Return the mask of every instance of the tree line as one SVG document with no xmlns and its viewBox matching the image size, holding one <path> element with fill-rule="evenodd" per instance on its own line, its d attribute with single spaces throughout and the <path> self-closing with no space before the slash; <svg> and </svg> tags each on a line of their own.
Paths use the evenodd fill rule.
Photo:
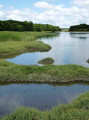
<svg viewBox="0 0 89 120">
<path fill-rule="evenodd" d="M 26 21 L 22 22 L 21 21 L 9 20 L 1 21 L 0 19 L 0 31 L 61 31 L 61 30 L 59 26 L 55 26 L 47 24 L 34 24 L 31 20 L 30 22 Z"/>
<path fill-rule="evenodd" d="M 69 30 L 70 31 L 89 31 L 89 25 L 85 24 L 81 24 L 79 25 L 71 26 Z"/>
</svg>

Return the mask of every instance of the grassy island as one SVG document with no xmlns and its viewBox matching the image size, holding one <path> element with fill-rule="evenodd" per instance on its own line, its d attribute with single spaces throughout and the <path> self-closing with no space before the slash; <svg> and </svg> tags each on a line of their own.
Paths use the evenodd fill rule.
<svg viewBox="0 0 89 120">
<path fill-rule="evenodd" d="M 53 64 L 54 62 L 55 61 L 51 58 L 45 58 L 37 62 L 40 64 L 44 64 L 45 65 L 49 64 Z"/>
<path fill-rule="evenodd" d="M 3 120 L 88 120 L 89 118 L 89 92 L 86 92 L 88 93 L 83 93 L 85 94 L 81 95 L 75 100 L 70 104 L 66 105 L 60 105 L 52 109 L 53 110 L 45 111 L 43 112 L 36 109 L 26 108 L 22 107 L 16 110 L 15 112 L 8 116 L 6 116 L 0 119 Z"/>
</svg>

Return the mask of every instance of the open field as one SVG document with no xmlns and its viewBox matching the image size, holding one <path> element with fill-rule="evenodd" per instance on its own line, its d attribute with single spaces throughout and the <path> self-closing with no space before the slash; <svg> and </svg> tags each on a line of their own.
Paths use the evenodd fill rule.
<svg viewBox="0 0 89 120">
<path fill-rule="evenodd" d="M 49 111 L 45 111 L 43 112 L 36 109 L 26 108 L 22 108 L 24 107 L 19 108 L 13 113 L 10 115 L 6 116 L 0 119 L 3 120 L 88 120 L 89 118 L 89 92 L 86 93 L 83 93 L 85 94 L 79 96 L 78 98 L 68 105 L 60 105 L 56 107 Z"/>
</svg>

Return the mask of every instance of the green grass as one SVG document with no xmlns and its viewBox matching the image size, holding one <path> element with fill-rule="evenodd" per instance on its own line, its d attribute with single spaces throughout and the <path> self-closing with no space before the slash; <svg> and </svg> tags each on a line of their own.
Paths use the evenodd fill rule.
<svg viewBox="0 0 89 120">
<path fill-rule="evenodd" d="M 15 112 L 10 115 L 6 116 L 0 119 L 3 120 L 89 120 L 89 92 L 86 93 L 83 93 L 85 94 L 79 96 L 78 98 L 71 103 L 67 105 L 60 105 L 58 106 L 53 108 L 52 110 L 46 111 L 43 112 L 36 109 L 26 108 L 22 107 L 17 109 Z"/>
<path fill-rule="evenodd" d="M 11 32 L 7 31 L 3 31 L 5 32 L 0 32 L 0 42 L 11 41 L 32 41 L 36 39 L 42 37 L 44 37 L 49 36 L 47 37 L 51 36 L 54 36 L 55 34 L 56 33 L 48 32 L 13 32 L 9 31 Z"/>
<path fill-rule="evenodd" d="M 46 32 L 0 32 L 0 56 L 3 56 L 11 54 L 26 52 L 29 51 L 27 52 L 40 51 L 47 51 L 51 49 L 52 48 L 48 45 L 43 43 L 44 42 L 38 41 L 34 41 L 38 38 L 43 37 L 56 35 L 56 33 Z"/>
<path fill-rule="evenodd" d="M 63 32 L 69 32 L 69 28 L 64 28 L 60 30 Z"/>
<path fill-rule="evenodd" d="M 64 83 L 76 81 L 89 82 L 89 68 L 86 68 L 82 66 L 76 65 L 58 65 L 60 66 L 54 65 L 48 65 L 40 67 L 41 66 L 32 66 L 18 65 L 11 63 L 2 59 L 0 61 L 0 83 L 5 82 L 9 83 L 10 82 L 31 82 L 48 83 Z"/>
<path fill-rule="evenodd" d="M 51 58 L 45 58 L 37 62 L 40 64 L 44 64 L 45 65 L 49 64 L 53 64 L 54 62 L 55 61 Z"/>
</svg>

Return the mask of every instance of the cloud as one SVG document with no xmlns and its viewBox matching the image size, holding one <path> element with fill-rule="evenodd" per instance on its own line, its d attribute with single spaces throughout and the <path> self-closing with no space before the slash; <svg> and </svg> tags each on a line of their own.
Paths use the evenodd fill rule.
<svg viewBox="0 0 89 120">
<path fill-rule="evenodd" d="M 73 3 L 74 4 L 81 6 L 85 7 L 83 6 L 89 6 L 89 0 L 74 0 Z"/>
<path fill-rule="evenodd" d="M 37 2 L 33 5 L 38 8 L 48 9 L 52 9 L 53 7 L 53 5 L 47 4 L 49 3 L 42 1 L 44 2 Z"/>
<path fill-rule="evenodd" d="M 0 11 L 0 18 L 3 19 L 5 15 L 5 12 L 4 11 Z"/>
<path fill-rule="evenodd" d="M 36 22 L 35 19 L 37 17 L 37 13 L 30 10 L 31 9 L 26 8 L 21 10 L 16 9 L 12 9 L 2 10 L 0 12 L 0 20 L 8 20 L 9 19 L 21 21 L 25 21 L 25 20 L 29 21 L 33 20 L 32 21 Z"/>
</svg>

